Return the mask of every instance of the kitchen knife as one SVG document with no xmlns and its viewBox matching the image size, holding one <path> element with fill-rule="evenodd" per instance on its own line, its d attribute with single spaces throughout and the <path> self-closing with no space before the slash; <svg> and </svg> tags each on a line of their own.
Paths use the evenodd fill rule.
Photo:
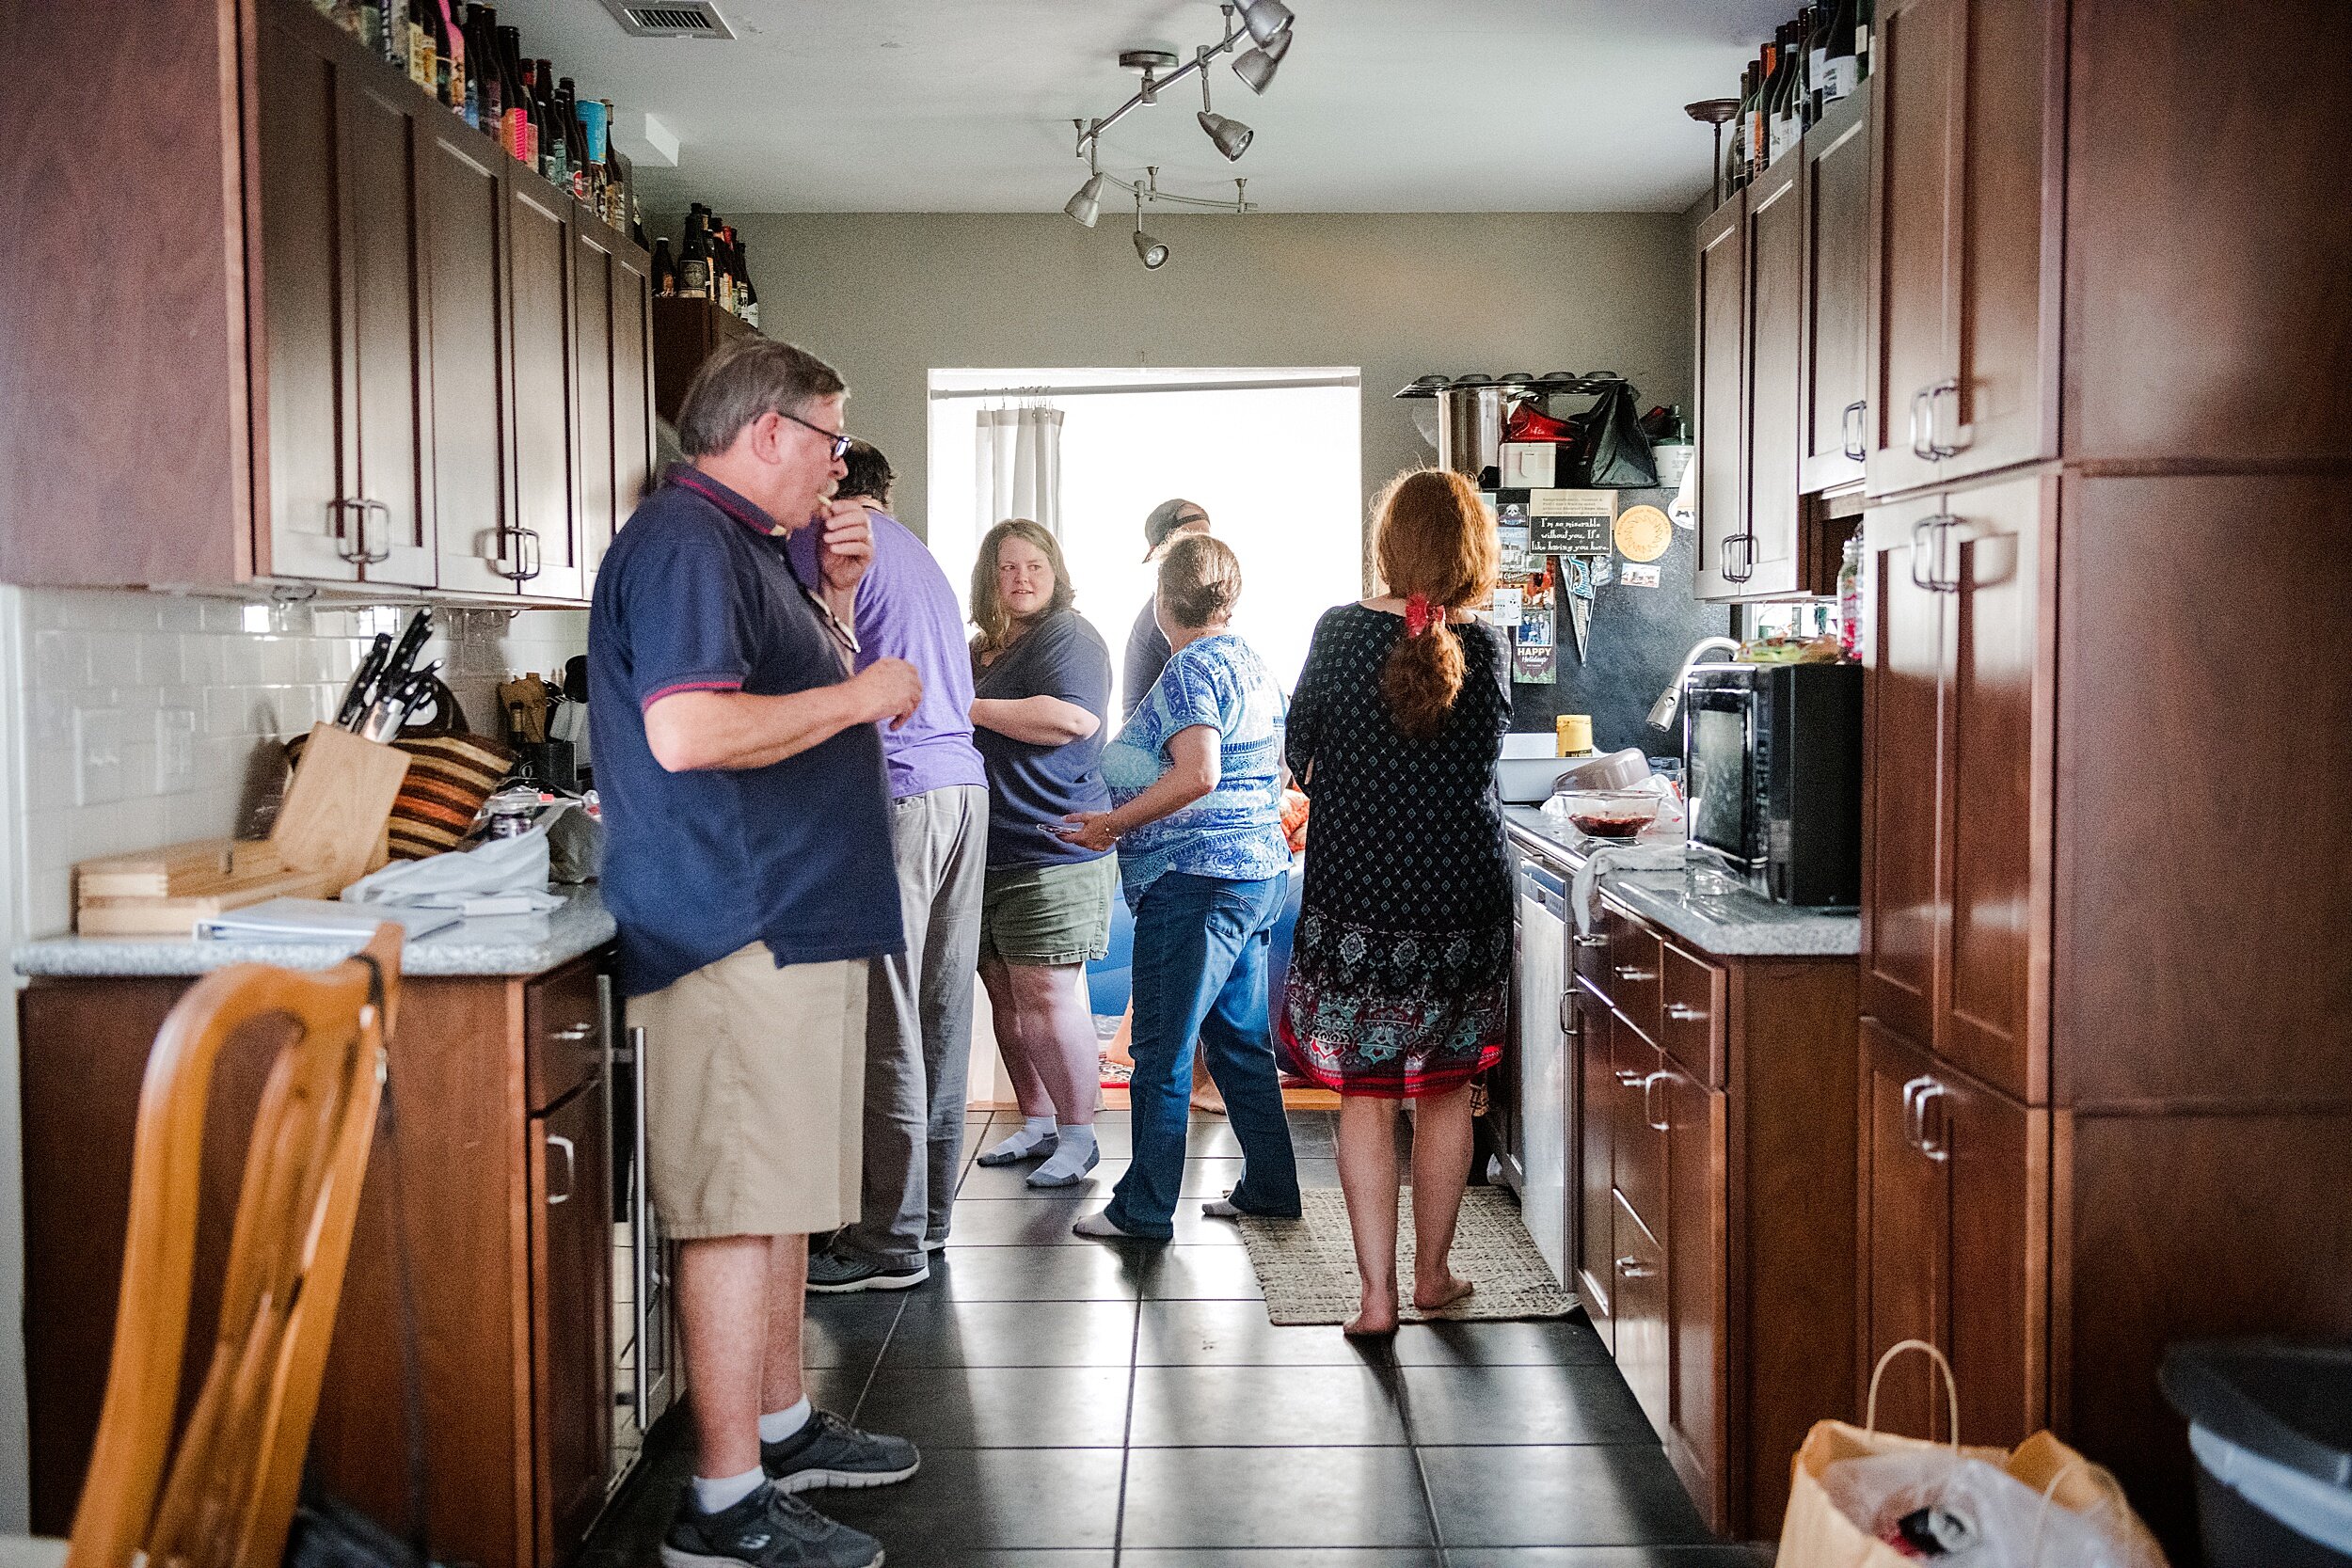
<svg viewBox="0 0 2352 1568">
<path fill-rule="evenodd" d="M 418 609 L 404 632 L 378 681 L 376 690 L 379 695 L 389 692 L 409 675 L 411 665 L 433 631 L 433 610 L 429 605 Z"/>
<path fill-rule="evenodd" d="M 378 632 L 355 673 L 343 698 L 335 721 L 337 727 L 356 731 L 373 699 L 373 685 L 384 668 L 391 644 L 389 634 Z"/>
</svg>

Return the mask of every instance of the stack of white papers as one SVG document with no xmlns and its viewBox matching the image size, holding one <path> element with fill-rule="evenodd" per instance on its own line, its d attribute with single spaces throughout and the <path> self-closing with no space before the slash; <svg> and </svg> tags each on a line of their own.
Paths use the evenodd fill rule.
<svg viewBox="0 0 2352 1568">
<path fill-rule="evenodd" d="M 461 911 L 377 905 L 357 906 L 337 900 L 279 897 L 199 920 L 193 932 L 199 940 L 334 941 L 350 940 L 362 943 L 381 923 L 394 923 L 404 927 L 407 941 L 458 924 Z"/>
</svg>

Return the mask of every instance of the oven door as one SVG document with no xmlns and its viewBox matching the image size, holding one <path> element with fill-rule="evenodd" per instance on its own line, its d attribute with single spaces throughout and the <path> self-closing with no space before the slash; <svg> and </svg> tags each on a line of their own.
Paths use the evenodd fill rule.
<svg viewBox="0 0 2352 1568">
<path fill-rule="evenodd" d="M 1758 765 L 1756 693 L 1747 683 L 1719 684 L 1695 679 L 1686 689 L 1684 708 L 1689 842 L 1744 874 L 1762 866 L 1766 855 L 1753 769 Z"/>
</svg>

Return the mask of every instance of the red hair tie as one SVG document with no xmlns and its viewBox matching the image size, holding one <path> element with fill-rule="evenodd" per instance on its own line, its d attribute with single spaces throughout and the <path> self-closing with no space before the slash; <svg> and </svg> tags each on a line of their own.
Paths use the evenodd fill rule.
<svg viewBox="0 0 2352 1568">
<path fill-rule="evenodd" d="M 1415 594 L 1407 596 L 1406 617 L 1408 636 L 1419 636 L 1433 625 L 1435 618 L 1430 598 L 1426 594 Z"/>
</svg>

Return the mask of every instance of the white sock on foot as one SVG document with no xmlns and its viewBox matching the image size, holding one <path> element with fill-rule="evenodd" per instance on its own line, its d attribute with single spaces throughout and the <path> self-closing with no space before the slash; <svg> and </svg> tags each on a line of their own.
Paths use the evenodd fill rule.
<svg viewBox="0 0 2352 1568">
<path fill-rule="evenodd" d="M 1081 1177 L 1091 1168 L 1097 1158 L 1096 1135 L 1091 1125 L 1073 1125 L 1060 1128 L 1056 1152 L 1026 1179 L 1029 1184 L 1039 1186 L 1065 1184 Z"/>
<path fill-rule="evenodd" d="M 737 1503 L 766 1481 L 763 1468 L 756 1467 L 740 1475 L 714 1480 L 696 1476 L 691 1482 L 697 1507 L 706 1514 L 720 1513 Z"/>
<path fill-rule="evenodd" d="M 809 1399 L 804 1395 L 799 1402 L 784 1410 L 761 1415 L 758 1420 L 760 1441 L 764 1443 L 783 1442 L 799 1433 L 810 1419 L 812 1408 Z"/>
<path fill-rule="evenodd" d="M 1232 1203 L 1232 1196 L 1230 1192 L 1223 1197 L 1203 1202 L 1201 1211 L 1204 1216 L 1228 1219 L 1237 1219 L 1243 1213 Z"/>
<path fill-rule="evenodd" d="M 1126 1232 L 1108 1220 L 1107 1210 L 1082 1217 L 1073 1223 L 1073 1232 L 1078 1235 L 1100 1239 L 1134 1239 L 1130 1233 Z"/>
<path fill-rule="evenodd" d="M 1009 1135 L 987 1151 L 985 1157 L 993 1161 L 1009 1161 L 1026 1158 L 1043 1148 L 1055 1144 L 1057 1134 L 1057 1122 L 1054 1117 L 1026 1117 L 1023 1129 Z"/>
</svg>

